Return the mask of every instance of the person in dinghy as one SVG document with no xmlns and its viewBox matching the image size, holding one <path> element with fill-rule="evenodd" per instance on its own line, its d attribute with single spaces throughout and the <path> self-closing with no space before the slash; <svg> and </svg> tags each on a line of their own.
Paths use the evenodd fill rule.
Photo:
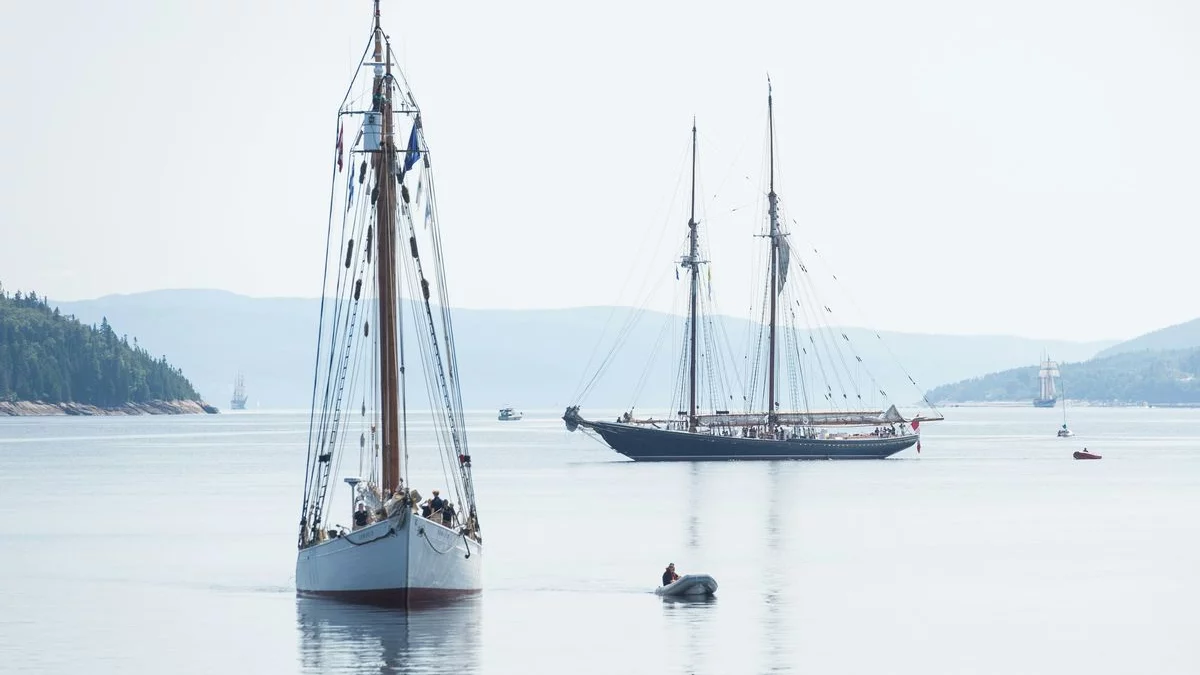
<svg viewBox="0 0 1200 675">
<path fill-rule="evenodd" d="M 670 563 L 665 569 L 661 577 L 662 585 L 655 588 L 655 594 L 664 598 L 678 598 L 693 599 L 711 597 L 717 590 L 717 582 L 710 575 L 693 573 L 681 576 L 676 572 L 674 563 Z"/>
<path fill-rule="evenodd" d="M 674 563 L 670 563 L 665 569 L 664 573 L 662 575 L 662 586 L 667 586 L 679 579 L 679 575 L 676 573 Z"/>
</svg>

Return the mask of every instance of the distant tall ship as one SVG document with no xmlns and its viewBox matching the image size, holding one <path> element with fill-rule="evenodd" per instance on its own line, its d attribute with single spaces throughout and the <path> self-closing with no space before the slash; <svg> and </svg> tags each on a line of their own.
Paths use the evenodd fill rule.
<svg viewBox="0 0 1200 675">
<path fill-rule="evenodd" d="M 234 391 L 231 399 L 230 406 L 232 410 L 244 410 L 248 399 L 245 388 L 244 378 L 240 371 L 236 378 Z"/>
<path fill-rule="evenodd" d="M 1057 396 L 1055 378 L 1059 378 L 1060 374 L 1057 363 L 1051 360 L 1046 356 L 1043 361 L 1039 370 L 1040 392 L 1038 397 L 1033 400 L 1033 406 L 1041 408 L 1054 408 L 1057 401 Z"/>
<path fill-rule="evenodd" d="M 762 237 L 768 245 L 765 270 L 738 270 L 758 273 L 764 284 L 760 339 L 744 361 L 731 356 L 722 362 L 724 334 L 700 310 L 711 303 L 711 292 L 700 292 L 708 261 L 702 253 L 696 210 L 696 126 L 691 129 L 691 201 L 687 232 L 687 251 L 676 263 L 688 274 L 687 315 L 674 410 L 679 414 L 659 417 L 623 412 L 614 422 L 583 418 L 579 405 L 568 406 L 563 416 L 567 429 L 594 432 L 615 451 L 638 461 L 829 459 L 883 459 L 915 445 L 920 450 L 919 424 L 943 419 L 926 399 L 932 415 L 904 417 L 894 404 L 886 407 L 887 396 L 854 352 L 847 334 L 827 323 L 830 306 L 816 300 L 801 251 L 790 245 L 775 181 L 773 99 L 768 82 L 769 172 L 766 194 L 767 227 Z M 808 318 L 819 327 L 805 334 L 795 329 L 796 322 Z M 737 397 L 724 388 L 749 375 Z M 790 394 L 793 409 L 781 408 L 782 388 Z M 751 365 L 751 373 L 732 373 L 739 361 Z M 866 407 L 878 394 L 882 397 L 877 408 Z M 741 412 L 729 409 L 734 400 L 745 406 Z M 595 374 L 580 393 L 581 397 L 600 374 Z M 814 375 L 826 376 L 822 385 Z"/>
<path fill-rule="evenodd" d="M 465 424 L 436 194 L 421 113 L 380 20 L 380 0 L 375 0 L 370 39 L 338 110 L 336 144 L 332 158 L 331 211 L 327 225 L 326 252 L 303 498 L 299 515 L 295 584 L 298 593 L 374 604 L 407 606 L 410 602 L 480 592 L 483 552 Z M 408 384 L 422 392 L 421 437 L 410 440 Z M 415 474 L 429 481 L 440 466 L 439 482 L 417 486 L 405 482 Z M 335 500 L 340 482 L 350 489 Z"/>
</svg>

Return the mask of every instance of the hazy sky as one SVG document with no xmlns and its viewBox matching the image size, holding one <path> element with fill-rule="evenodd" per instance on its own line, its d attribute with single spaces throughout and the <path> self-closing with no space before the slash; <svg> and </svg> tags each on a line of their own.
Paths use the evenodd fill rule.
<svg viewBox="0 0 1200 675">
<path fill-rule="evenodd" d="M 758 251 L 766 128 L 766 72 L 775 85 L 780 173 L 778 184 L 797 246 L 815 243 L 872 325 L 897 330 L 1087 339 L 1120 338 L 1200 316 L 1195 279 L 1200 211 L 1200 5 L 1189 2 L 878 0 L 791 3 L 624 0 L 596 3 L 384 2 L 385 21 L 421 104 L 434 162 L 455 305 L 528 309 L 633 302 L 622 290 L 631 267 L 673 279 L 671 260 L 684 234 L 687 143 L 693 114 L 700 124 L 701 199 L 722 310 L 744 315 L 752 293 L 747 264 Z M 0 195 L 0 282 L 66 300 L 162 288 L 219 288 L 256 296 L 316 296 L 319 292 L 336 108 L 369 33 L 369 0 L 148 1 L 97 2 L 8 2 L 0 29 L 0 130 L 4 159 Z"/>
</svg>

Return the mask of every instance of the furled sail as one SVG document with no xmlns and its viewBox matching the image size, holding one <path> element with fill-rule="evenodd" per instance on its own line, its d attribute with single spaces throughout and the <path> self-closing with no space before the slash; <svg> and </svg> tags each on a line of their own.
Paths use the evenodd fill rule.
<svg viewBox="0 0 1200 675">
<path fill-rule="evenodd" d="M 779 248 L 779 270 L 777 294 L 782 292 L 785 287 L 789 267 L 790 255 L 790 248 L 785 238 L 778 236 Z"/>
</svg>

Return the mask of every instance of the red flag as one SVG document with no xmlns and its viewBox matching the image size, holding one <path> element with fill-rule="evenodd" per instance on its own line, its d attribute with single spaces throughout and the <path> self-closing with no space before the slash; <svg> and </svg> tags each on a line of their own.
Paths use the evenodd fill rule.
<svg viewBox="0 0 1200 675">
<path fill-rule="evenodd" d="M 920 421 L 918 419 L 914 419 L 911 423 L 911 427 L 914 432 L 917 432 L 919 428 Z"/>
<path fill-rule="evenodd" d="M 342 153 L 343 147 L 343 140 L 342 127 L 339 121 L 339 128 L 336 145 L 337 163 L 338 171 L 341 172 L 343 165 Z"/>
</svg>

